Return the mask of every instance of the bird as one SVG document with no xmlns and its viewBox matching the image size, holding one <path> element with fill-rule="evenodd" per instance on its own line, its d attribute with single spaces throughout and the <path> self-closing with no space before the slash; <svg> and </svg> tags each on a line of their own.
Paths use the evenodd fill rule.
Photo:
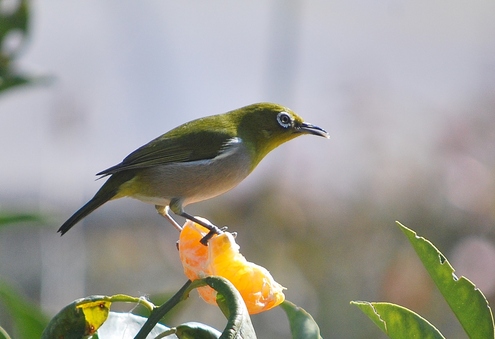
<svg viewBox="0 0 495 339">
<path fill-rule="evenodd" d="M 95 174 L 101 178 L 108 177 L 108 179 L 90 200 L 61 225 L 58 231 L 62 236 L 82 219 L 110 200 L 129 197 L 154 205 L 158 212 L 170 220 L 169 211 L 206 227 L 211 231 L 201 242 L 205 245 L 209 237 L 222 232 L 214 225 L 185 212 L 184 206 L 212 198 L 229 191 L 245 179 L 268 153 L 282 144 L 298 136 L 307 134 L 330 138 L 324 129 L 306 122 L 298 115 L 287 107 L 273 103 L 264 102 L 253 104 L 221 114 L 208 116 L 187 122 L 154 139 L 132 152 L 120 163 Z"/>
</svg>

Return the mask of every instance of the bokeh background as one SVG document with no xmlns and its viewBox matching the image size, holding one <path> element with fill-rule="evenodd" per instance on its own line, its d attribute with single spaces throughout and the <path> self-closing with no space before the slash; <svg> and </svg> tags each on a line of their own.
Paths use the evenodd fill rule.
<svg viewBox="0 0 495 339">
<path fill-rule="evenodd" d="M 46 221 L 41 225 L 26 223 L 0 229 L 0 275 L 52 315 L 74 299 L 93 294 L 151 295 L 174 292 L 185 282 L 175 246 L 178 234 L 148 205 L 130 199 L 111 202 L 95 212 L 61 239 L 56 232 L 58 226 L 97 191 L 103 181 L 95 181 L 94 173 L 120 162 L 132 150 L 185 121 L 234 109 L 254 102 L 271 101 L 287 105 L 309 121 L 328 130 L 331 140 L 304 136 L 280 147 L 267 157 L 247 180 L 226 195 L 188 207 L 188 211 L 238 232 L 237 240 L 245 257 L 269 269 L 278 282 L 287 287 L 287 298 L 313 314 L 325 338 L 381 338 L 385 336 L 349 301 L 354 300 L 387 301 L 398 303 L 422 314 L 450 338 L 464 338 L 461 330 L 394 221 L 398 220 L 432 241 L 450 260 L 459 275 L 466 275 L 495 303 L 495 1 L 303 1 L 299 0 L 209 1 L 46 1 L 32 1 L 29 38 L 17 65 L 29 74 L 46 78 L 39 84 L 11 90 L 0 96 L 0 207 L 1 211 L 41 213 Z M 193 295 L 177 316 L 177 323 L 192 319 L 223 328 L 222 314 Z M 279 309 L 252 317 L 259 338 L 287 338 L 289 331 L 283 312 Z M 18 1 L 1 1 L 0 11 L 11 11 Z M 8 327 L 8 318 L 1 312 L 0 322 Z M 19 44 L 14 35 L 8 44 Z"/>
</svg>

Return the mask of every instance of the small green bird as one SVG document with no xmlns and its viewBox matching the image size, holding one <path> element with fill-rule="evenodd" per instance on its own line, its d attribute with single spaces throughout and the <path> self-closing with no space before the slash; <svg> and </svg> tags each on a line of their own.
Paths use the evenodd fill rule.
<svg viewBox="0 0 495 339">
<path fill-rule="evenodd" d="M 271 103 L 257 103 L 222 114 L 210 116 L 191 121 L 173 129 L 139 148 L 130 154 L 119 164 L 98 173 L 101 177 L 110 176 L 93 198 L 71 216 L 57 231 L 63 235 L 78 222 L 109 200 L 125 197 L 131 197 L 154 205 L 162 215 L 168 216 L 168 207 L 174 213 L 207 227 L 212 235 L 221 231 L 215 226 L 201 221 L 185 212 L 183 206 L 208 199 L 224 193 L 233 188 L 246 178 L 268 153 L 283 143 L 303 134 L 311 134 L 328 138 L 328 133 L 321 128 L 305 122 L 299 116 L 289 109 L 280 105 Z"/>
</svg>

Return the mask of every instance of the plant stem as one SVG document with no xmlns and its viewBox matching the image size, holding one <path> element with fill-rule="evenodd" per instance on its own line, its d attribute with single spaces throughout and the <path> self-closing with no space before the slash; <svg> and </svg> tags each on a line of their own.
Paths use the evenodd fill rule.
<svg viewBox="0 0 495 339">
<path fill-rule="evenodd" d="M 192 281 L 188 280 L 177 293 L 173 296 L 166 302 L 159 307 L 153 310 L 148 319 L 143 326 L 134 339 L 145 339 L 161 318 L 181 301 L 184 299 L 184 294 L 190 285 Z"/>
</svg>

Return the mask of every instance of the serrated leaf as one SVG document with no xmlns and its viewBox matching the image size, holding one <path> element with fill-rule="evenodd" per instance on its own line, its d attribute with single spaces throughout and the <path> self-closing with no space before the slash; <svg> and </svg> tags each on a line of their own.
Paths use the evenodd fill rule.
<svg viewBox="0 0 495 339">
<path fill-rule="evenodd" d="M 416 313 L 408 309 L 401 306 L 389 303 L 379 302 L 368 302 L 358 301 L 350 303 L 357 306 L 386 334 L 393 339 L 408 339 L 412 338 L 431 339 L 445 339 L 443 335 L 430 323 L 425 319 Z"/>
<path fill-rule="evenodd" d="M 467 334 L 472 339 L 481 339 L 494 338 L 494 328 L 493 315 L 490 307 L 483 293 L 470 281 L 464 277 L 457 278 L 454 269 L 447 260 L 445 256 L 428 240 L 422 237 L 417 236 L 415 232 L 399 223 L 397 223 L 412 245 L 429 274 L 459 321 Z"/>
<path fill-rule="evenodd" d="M 302 308 L 298 306 L 287 300 L 285 300 L 280 306 L 285 312 L 287 314 L 291 330 L 292 337 L 295 339 L 320 339 L 321 337 L 319 328 L 317 324 L 314 320 L 312 316 Z"/>
</svg>

